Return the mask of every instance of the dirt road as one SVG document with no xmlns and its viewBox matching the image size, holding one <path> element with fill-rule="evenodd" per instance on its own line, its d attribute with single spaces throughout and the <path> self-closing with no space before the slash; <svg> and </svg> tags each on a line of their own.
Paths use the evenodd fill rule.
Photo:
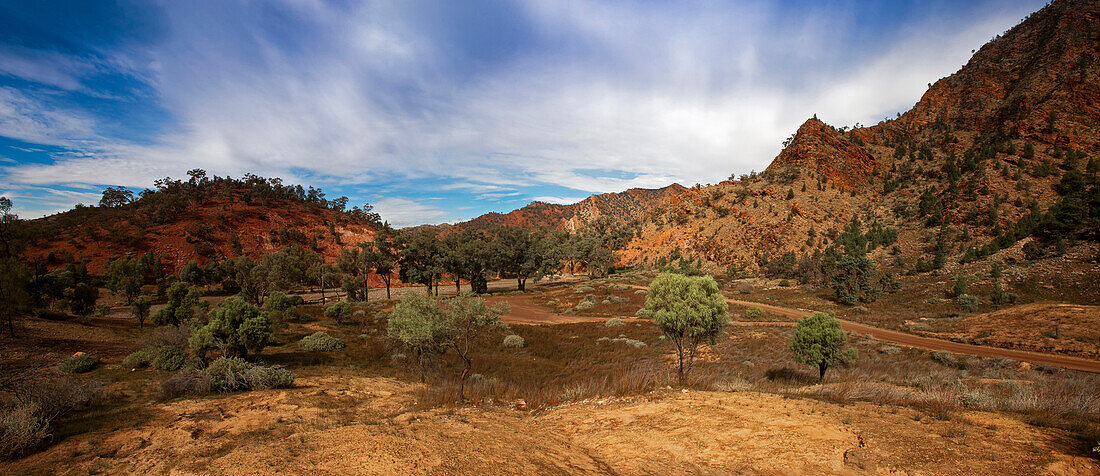
<svg viewBox="0 0 1100 476">
<path fill-rule="evenodd" d="M 955 353 L 987 357 L 998 357 L 1039 364 L 1054 365 L 1076 370 L 1100 373 L 1100 362 L 1088 359 L 1054 354 L 1049 354 L 959 343 L 946 340 L 917 336 L 912 334 L 877 327 L 841 319 L 842 327 L 845 331 L 869 335 L 877 339 L 916 348 L 947 351 Z M 788 308 L 760 303 L 732 299 L 726 298 L 731 303 L 746 306 L 758 307 L 770 313 L 795 318 L 801 318 L 812 314 L 812 311 Z"/>
</svg>

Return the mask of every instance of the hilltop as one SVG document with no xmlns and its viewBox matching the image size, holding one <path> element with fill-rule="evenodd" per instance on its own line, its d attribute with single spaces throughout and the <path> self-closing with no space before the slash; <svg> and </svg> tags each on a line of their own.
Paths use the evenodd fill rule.
<svg viewBox="0 0 1100 476">
<path fill-rule="evenodd" d="M 607 217 L 616 222 L 627 222 L 641 218 L 656 205 L 672 199 L 688 189 L 678 184 L 674 184 L 656 189 L 632 188 L 622 192 L 598 194 L 592 195 L 577 203 L 564 205 L 541 202 L 534 202 L 522 208 L 506 213 L 489 213 L 447 228 L 444 234 L 458 233 L 467 229 L 481 229 L 488 230 L 508 226 L 518 226 L 530 228 L 550 228 L 573 232 L 577 232 L 600 217 Z"/>
<path fill-rule="evenodd" d="M 29 260 L 43 262 L 52 267 L 73 260 L 87 260 L 89 271 L 102 273 L 108 260 L 150 253 L 159 258 L 168 272 L 175 273 L 192 259 L 203 264 L 247 254 L 254 255 L 272 253 L 292 244 L 313 250 L 332 262 L 344 247 L 372 239 L 382 223 L 369 205 L 345 211 L 347 197 L 328 200 L 319 189 L 283 185 L 279 179 L 267 179 L 250 175 L 241 180 L 218 177 L 208 178 L 196 171 L 192 179 L 187 181 L 164 179 L 135 199 L 130 192 L 121 188 L 109 188 L 99 206 L 78 206 L 72 210 L 25 222 L 31 241 L 24 254 Z"/>
</svg>

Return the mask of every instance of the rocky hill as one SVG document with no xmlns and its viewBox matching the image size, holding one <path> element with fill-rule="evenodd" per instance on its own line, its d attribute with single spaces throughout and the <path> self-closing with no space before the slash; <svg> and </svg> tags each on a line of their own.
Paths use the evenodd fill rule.
<svg viewBox="0 0 1100 476">
<path fill-rule="evenodd" d="M 251 178 L 245 181 L 216 178 L 197 181 L 158 181 L 158 189 L 145 191 L 139 199 L 92 207 L 83 206 L 47 217 L 25 222 L 31 239 L 24 256 L 29 260 L 44 262 L 51 268 L 72 260 L 86 260 L 90 271 L 100 273 L 108 260 L 151 253 L 160 258 L 167 271 L 175 273 L 190 260 L 197 260 L 200 264 L 247 254 L 253 255 L 274 252 L 292 244 L 317 252 L 332 262 L 344 247 L 372 239 L 380 225 L 376 214 L 356 208 L 343 212 L 343 204 L 324 199 L 319 190 L 282 186 L 277 179 Z"/>
<path fill-rule="evenodd" d="M 875 256 L 901 272 L 921 267 L 920 261 L 937 253 L 951 261 L 982 258 L 1029 238 L 1033 231 L 1050 239 L 1039 246 L 1053 250 L 1078 238 L 1095 238 L 1100 202 L 1095 201 L 1100 132 L 1100 2 L 1059 0 L 1036 12 L 1010 30 L 987 43 L 957 73 L 935 82 L 912 109 L 895 120 L 853 129 L 832 127 L 814 117 L 803 123 L 763 174 L 693 190 L 657 206 L 623 254 L 625 264 L 653 264 L 684 258 L 718 267 L 755 271 L 771 258 L 791 252 L 802 258 L 818 253 L 855 215 L 866 225 L 877 224 L 899 235 L 888 256 L 884 247 Z"/>
<path fill-rule="evenodd" d="M 536 202 L 508 213 L 489 213 L 465 222 L 454 225 L 441 232 L 444 234 L 457 233 L 467 229 L 492 229 L 505 226 L 540 227 L 552 228 L 575 232 L 600 217 L 609 217 L 616 221 L 625 222 L 641 218 L 657 204 L 673 199 L 687 189 L 678 184 L 674 184 L 658 189 L 633 188 L 622 192 L 593 195 L 575 204 L 561 205 L 542 202 Z"/>
</svg>

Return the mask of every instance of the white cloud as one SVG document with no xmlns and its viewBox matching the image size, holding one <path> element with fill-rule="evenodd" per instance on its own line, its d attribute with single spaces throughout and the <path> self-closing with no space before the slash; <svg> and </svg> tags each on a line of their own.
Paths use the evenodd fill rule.
<svg viewBox="0 0 1100 476">
<path fill-rule="evenodd" d="M 539 196 L 532 199 L 534 201 L 543 202 L 553 204 L 565 205 L 574 204 L 583 200 L 588 197 L 570 197 L 548 196 Z"/>
<path fill-rule="evenodd" d="M 374 210 L 392 225 L 399 228 L 427 223 L 439 223 L 449 218 L 449 212 L 420 202 L 402 198 L 386 197 L 373 201 Z"/>
<path fill-rule="evenodd" d="M 292 3 L 298 27 L 311 33 L 301 44 L 291 46 L 242 3 L 216 3 L 216 13 L 185 3 L 168 3 L 171 37 L 134 55 L 115 54 L 112 61 L 149 80 L 178 124 L 151 144 L 135 144 L 99 138 L 95 122 L 76 110 L 62 110 L 7 88 L 0 88 L 0 134 L 31 142 L 72 147 L 87 153 L 56 157 L 53 163 L 4 167 L 8 184 L 115 184 L 148 187 L 153 179 L 198 167 L 217 174 L 279 175 L 291 183 L 302 170 L 316 183 L 353 184 L 387 181 L 450 180 L 441 190 L 469 190 L 471 198 L 497 200 L 516 196 L 529 185 L 549 184 L 590 193 L 717 181 L 733 173 L 762 170 L 778 152 L 782 141 L 813 113 L 836 125 L 870 124 L 917 101 L 926 84 L 955 71 L 975 47 L 1017 21 L 1030 7 L 1013 6 L 959 28 L 928 23 L 912 25 L 874 49 L 830 42 L 852 26 L 850 18 L 823 7 L 793 13 L 767 3 L 739 4 L 716 10 L 712 4 L 530 1 L 522 4 L 539 36 L 565 46 L 514 58 L 483 70 L 478 64 L 457 72 L 447 69 L 452 58 L 396 4 L 334 5 L 307 1 Z M 81 87 L 79 61 L 47 59 L 52 68 L 26 64 L 21 54 L 4 72 L 66 89 Z M 374 203 L 383 216 L 401 225 L 447 217 L 446 211 L 392 196 Z M 868 56 L 845 62 L 836 58 L 838 49 L 866 50 Z"/>
</svg>

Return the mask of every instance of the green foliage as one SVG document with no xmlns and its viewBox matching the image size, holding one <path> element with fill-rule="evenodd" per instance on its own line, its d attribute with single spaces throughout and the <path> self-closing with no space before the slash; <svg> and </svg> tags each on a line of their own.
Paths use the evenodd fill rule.
<svg viewBox="0 0 1100 476">
<path fill-rule="evenodd" d="M 1013 304 L 1017 302 L 1018 298 L 1017 294 L 1006 292 L 1001 283 L 996 282 L 990 296 L 990 301 L 995 305 Z"/>
<path fill-rule="evenodd" d="M 144 322 L 148 318 L 151 306 L 151 302 L 149 298 L 145 296 L 140 296 L 135 299 L 132 304 L 131 313 L 132 316 L 139 321 L 140 328 L 144 326 Z"/>
<path fill-rule="evenodd" d="M 747 318 L 755 320 L 763 318 L 765 314 L 765 312 L 762 308 L 758 307 L 751 307 L 746 310 L 745 314 Z"/>
<path fill-rule="evenodd" d="M 145 272 L 146 268 L 137 257 L 130 259 L 123 259 L 112 261 L 107 264 L 107 278 L 106 287 L 116 295 L 124 295 L 127 305 L 131 304 L 133 300 L 140 292 L 146 276 Z"/>
<path fill-rule="evenodd" d="M 165 345 L 151 345 L 132 353 L 125 358 L 122 363 L 123 367 L 136 368 L 140 368 L 151 367 L 157 370 L 168 371 L 175 371 L 180 369 L 187 359 L 187 355 L 184 349 L 177 345 L 163 344 Z"/>
<path fill-rule="evenodd" d="M 288 296 L 281 291 L 273 291 L 264 302 L 263 309 L 268 312 L 286 312 L 293 308 L 304 304 L 304 299 L 299 296 Z"/>
<path fill-rule="evenodd" d="M 305 337 L 300 340 L 298 344 L 302 349 L 311 352 L 324 352 L 341 349 L 345 347 L 344 343 L 338 339 L 322 331 L 318 331 L 311 335 Z"/>
<path fill-rule="evenodd" d="M 325 317 L 332 318 L 336 323 L 341 323 L 351 316 L 351 306 L 346 302 L 342 301 L 333 304 L 327 307 L 324 312 Z"/>
<path fill-rule="evenodd" d="M 168 324 L 178 326 L 191 320 L 200 306 L 204 306 L 205 302 L 200 299 L 201 293 L 198 289 L 183 282 L 174 282 L 167 291 L 168 302 L 165 308 L 160 309 L 153 317 L 153 322 L 159 325 Z"/>
<path fill-rule="evenodd" d="M 646 315 L 650 316 L 661 331 L 671 339 L 677 348 L 679 363 L 678 371 L 681 382 L 690 371 L 698 346 L 704 341 L 713 340 L 729 322 L 728 305 L 713 278 L 709 276 L 693 277 L 672 273 L 660 273 L 650 285 L 644 308 Z"/>
<path fill-rule="evenodd" d="M 962 274 L 960 274 L 955 276 L 954 284 L 949 294 L 950 297 L 957 297 L 968 293 L 968 285 L 969 277 Z"/>
<path fill-rule="evenodd" d="M 204 387 L 210 391 L 226 393 L 254 389 L 259 390 L 266 389 L 291 387 L 296 377 L 292 372 L 281 367 L 276 366 L 266 367 L 252 364 L 243 359 L 234 357 L 220 357 L 212 362 L 197 376 L 203 380 L 205 384 L 197 387 Z"/>
<path fill-rule="evenodd" d="M 81 354 L 79 355 L 75 355 L 61 362 L 58 366 L 58 370 L 65 373 L 83 373 L 88 372 L 94 369 L 99 365 L 100 361 L 96 358 L 86 354 Z"/>
<path fill-rule="evenodd" d="M 830 283 L 838 302 L 847 305 L 854 305 L 862 302 L 866 303 L 875 301 L 883 292 L 876 267 L 872 261 L 864 256 L 843 256 L 836 262 L 835 269 L 830 278 Z"/>
<path fill-rule="evenodd" d="M 956 302 L 964 309 L 970 312 L 974 312 L 977 309 L 978 301 L 977 297 L 969 294 L 961 294 L 956 297 Z"/>
<path fill-rule="evenodd" d="M 605 321 L 605 327 L 620 327 L 625 325 L 625 323 L 619 318 L 612 318 Z"/>
<path fill-rule="evenodd" d="M 82 282 L 78 282 L 69 292 L 69 306 L 71 311 L 76 315 L 82 317 L 86 317 L 91 314 L 95 308 L 95 304 L 98 298 L 98 290 L 95 286 Z"/>
<path fill-rule="evenodd" d="M 432 355 L 442 353 L 449 348 L 454 350 L 465 363 L 460 379 L 460 395 L 464 390 L 464 383 L 472 368 L 471 351 L 478 335 L 492 328 L 505 327 L 498 317 L 507 311 L 507 307 L 489 307 L 484 300 L 470 293 L 464 293 L 449 300 L 444 304 L 434 297 L 417 293 L 409 293 L 395 306 L 389 317 L 388 334 L 415 352 L 419 358 L 423 371 Z"/>
<path fill-rule="evenodd" d="M 192 351 L 201 357 L 210 351 L 218 351 L 224 356 L 238 356 L 246 359 L 249 354 L 259 353 L 273 338 L 271 319 L 255 305 L 237 297 L 232 297 L 227 299 L 217 308 L 210 312 L 209 319 L 206 324 L 194 330 L 189 342 Z"/>
<path fill-rule="evenodd" d="M 799 321 L 794 334 L 789 344 L 789 349 L 794 355 L 797 361 L 804 364 L 815 365 L 819 368 L 819 379 L 823 379 L 828 367 L 840 362 L 850 362 L 855 360 L 855 349 L 846 349 L 847 333 L 842 330 L 840 321 L 831 314 L 818 312 Z"/>
</svg>

